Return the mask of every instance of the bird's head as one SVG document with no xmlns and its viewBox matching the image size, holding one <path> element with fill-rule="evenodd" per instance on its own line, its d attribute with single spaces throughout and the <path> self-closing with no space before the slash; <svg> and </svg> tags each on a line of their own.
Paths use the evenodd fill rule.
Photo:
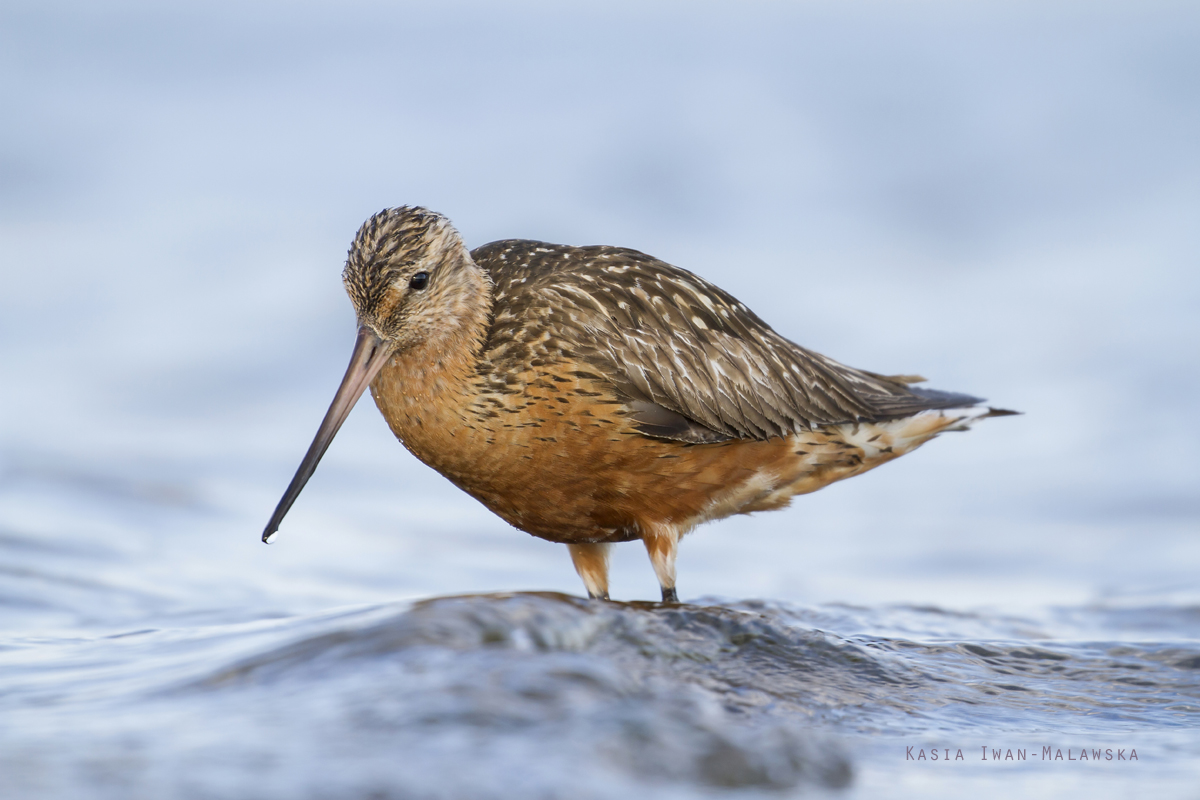
<svg viewBox="0 0 1200 800">
<path fill-rule="evenodd" d="M 351 409 L 380 370 L 395 356 L 424 348 L 436 362 L 445 351 L 461 344 L 472 335 L 463 322 L 473 317 L 486 316 L 489 279 L 473 262 L 461 238 L 447 218 L 423 208 L 406 206 L 382 211 L 366 221 L 359 230 L 350 249 L 343 275 L 344 284 L 356 311 L 359 329 L 350 364 L 328 411 L 308 451 L 263 534 L 264 541 L 272 540 L 281 520 L 295 500 Z"/>
<path fill-rule="evenodd" d="M 386 348 L 394 352 L 426 344 L 453 330 L 468 306 L 478 302 L 478 273 L 460 236 L 446 217 L 423 208 L 406 206 L 382 211 L 368 219 L 360 228 L 350 249 L 343 275 L 345 288 L 355 308 L 360 326 L 375 334 Z"/>
</svg>

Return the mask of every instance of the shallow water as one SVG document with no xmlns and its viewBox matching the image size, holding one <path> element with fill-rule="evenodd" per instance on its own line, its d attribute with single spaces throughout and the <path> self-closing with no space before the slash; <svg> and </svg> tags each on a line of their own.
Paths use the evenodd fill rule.
<svg viewBox="0 0 1200 800">
<path fill-rule="evenodd" d="M 748 796 L 807 787 L 873 794 L 897 781 L 948 795 L 1001 769 L 1019 770 L 1010 780 L 1105 796 L 1127 785 L 1191 786 L 1200 757 L 1193 730 L 1200 700 L 1200 608 L 1068 609 L 1037 619 L 954 613 L 934 608 L 864 608 L 711 600 L 674 607 L 651 603 L 601 603 L 555 593 L 502 593 L 335 609 L 311 615 L 71 636 L 17 636 L 3 641 L 5 730 L 0 743 L 6 797 L 499 797 Z M 1125 641 L 1118 635 L 1131 624 L 1174 630 L 1171 641 Z M 953 757 L 931 775 L 936 750 Z"/>
<path fill-rule="evenodd" d="M 0 365 L 0 797 L 149 798 L 773 797 L 827 792 L 844 797 L 1195 797 L 1200 765 L 1200 446 L 1194 419 L 1200 380 L 1199 116 L 1200 15 L 1188 4 L 956 3 L 628 4 L 583 9 L 550 4 L 130 3 L 6 2 L 0 10 Z M 348 358 L 355 324 L 338 279 L 347 244 L 366 215 L 405 202 L 447 212 L 472 247 L 504 236 L 633 246 L 695 271 L 731 291 L 785 335 L 857 367 L 928 375 L 934 388 L 969 392 L 1027 413 L 941 439 L 892 465 L 797 501 L 791 510 L 703 526 L 682 544 L 679 607 L 640 603 L 659 591 L 639 545 L 615 550 L 611 603 L 586 603 L 563 548 L 516 532 L 406 454 L 368 403 L 353 413 L 270 548 L 257 537 L 318 424 Z"/>
<path fill-rule="evenodd" d="M 968 791 L 1018 792 L 1045 797 L 1135 796 L 1146 787 L 1185 797 L 1200 766 L 1200 601 L 1183 591 L 1005 611 L 896 603 L 862 604 L 690 597 L 679 607 L 646 602 L 593 602 L 559 592 L 506 592 L 347 604 L 350 594 L 386 596 L 408 583 L 391 560 L 361 560 L 355 540 L 307 556 L 302 525 L 270 549 L 254 542 L 224 511 L 165 484 L 99 483 L 10 469 L 0 506 L 19 528 L 36 519 L 54 527 L 37 535 L 10 527 L 0 539 L 5 637 L 0 642 L 0 785 L 4 796 L 40 798 L 617 797 L 773 796 L 794 791 L 949 797 Z M 457 580 L 488 580 L 471 560 L 489 551 L 538 554 L 538 542 L 501 529 L 495 543 L 485 535 L 449 537 L 418 566 L 459 573 Z M 548 578 L 572 580 L 565 555 L 549 547 Z M 729 534 L 718 526 L 695 534 L 696 542 Z M 745 557 L 725 535 L 727 558 Z"/>
</svg>

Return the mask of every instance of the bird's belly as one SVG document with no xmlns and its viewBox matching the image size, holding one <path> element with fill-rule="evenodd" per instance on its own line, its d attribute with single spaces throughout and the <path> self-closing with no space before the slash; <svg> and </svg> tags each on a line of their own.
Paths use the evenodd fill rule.
<svg viewBox="0 0 1200 800">
<path fill-rule="evenodd" d="M 736 514 L 781 509 L 796 495 L 810 493 L 888 462 L 912 450 L 958 422 L 958 418 L 934 412 L 889 422 L 836 425 L 766 441 L 737 440 L 719 443 L 693 445 L 649 438 L 623 427 L 603 434 L 564 430 L 551 442 L 496 449 L 504 466 L 503 475 L 476 482 L 471 476 L 447 476 L 513 525 L 539 537 L 561 542 L 620 541 L 639 538 L 651 526 L 668 524 L 685 533 L 698 524 Z"/>
<path fill-rule="evenodd" d="M 648 438 L 625 426 L 590 429 L 550 423 L 535 430 L 520 428 L 509 430 L 464 429 L 455 433 L 453 448 L 420 436 L 400 437 L 413 453 L 515 527 L 539 537 L 560 543 L 636 540 L 649 525 L 668 524 L 687 531 L 698 524 L 736 514 L 784 507 L 794 494 L 810 492 L 888 460 L 889 454 L 865 461 L 859 448 L 842 446 L 837 432 L 808 434 L 767 441 L 737 440 L 712 444 L 689 445 L 673 441 Z"/>
<path fill-rule="evenodd" d="M 878 424 L 838 425 L 769 440 L 734 440 L 705 445 L 646 437 L 635 429 L 626 407 L 600 388 L 581 383 L 533 384 L 523 393 L 492 398 L 464 394 L 455 402 L 445 394 L 417 397 L 411 381 L 391 388 L 386 370 L 372 393 L 394 433 L 410 451 L 512 525 L 535 536 L 558 542 L 622 541 L 639 538 L 650 525 L 667 524 L 685 532 L 698 524 L 734 514 L 781 508 L 796 494 L 808 493 L 897 457 L 939 432 L 943 423 L 921 423 L 918 430 L 904 420 Z"/>
</svg>

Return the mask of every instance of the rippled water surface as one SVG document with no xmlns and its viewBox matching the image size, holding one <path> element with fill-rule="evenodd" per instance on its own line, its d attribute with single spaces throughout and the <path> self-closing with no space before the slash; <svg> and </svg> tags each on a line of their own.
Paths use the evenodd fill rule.
<svg viewBox="0 0 1200 800">
<path fill-rule="evenodd" d="M 1005 780 L 1106 794 L 1111 781 L 1192 787 L 1200 757 L 1192 731 L 1200 705 L 1200 609 L 1064 610 L 1039 620 L 947 612 L 936 608 L 806 607 L 785 603 L 704 601 L 675 607 L 649 603 L 598 603 L 556 593 L 503 593 L 342 608 L 309 615 L 123 631 L 99 636 L 15 636 L 4 642 L 3 776 L 11 797 L 467 797 L 746 794 L 808 788 L 873 792 L 893 784 L 943 780 L 921 791 L 954 793 L 1003 769 L 1018 771 Z M 1113 636 L 1130 622 L 1175 630 L 1172 642 L 1123 641 Z M 935 750 L 955 758 L 933 772 Z M 1045 747 L 1066 760 L 1043 760 Z"/>
<path fill-rule="evenodd" d="M 1200 17 L 1189 3 L 606 3 L 592 7 L 530 3 L 79 3 L 40 1 L 0 7 L 0 754 L 0 797 L 26 800 L 765 797 L 1200 797 L 1200 445 L 1194 419 L 1200 387 L 1199 83 Z M 679 606 L 664 606 L 639 545 L 615 547 L 611 603 L 584 602 L 564 548 L 517 533 L 403 451 L 368 402 L 354 412 L 270 548 L 257 537 L 311 437 L 348 359 L 355 324 L 338 276 L 352 233 L 369 213 L 408 202 L 446 212 L 471 246 L 507 236 L 635 246 L 723 285 L 788 337 L 860 368 L 929 375 L 933 387 L 976 394 L 1026 415 L 992 420 L 778 512 L 705 526 L 683 541 Z"/>
</svg>

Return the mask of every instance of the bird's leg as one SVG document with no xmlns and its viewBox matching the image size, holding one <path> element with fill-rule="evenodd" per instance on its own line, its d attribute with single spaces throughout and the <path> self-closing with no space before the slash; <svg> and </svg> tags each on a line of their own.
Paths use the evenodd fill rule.
<svg viewBox="0 0 1200 800">
<path fill-rule="evenodd" d="M 678 603 L 678 598 L 675 586 L 676 582 L 676 573 L 675 566 L 679 534 L 678 530 L 673 526 L 660 524 L 643 525 L 643 541 L 660 585 L 663 603 Z"/>
<path fill-rule="evenodd" d="M 608 575 L 610 543 L 581 543 L 567 545 L 576 570 L 583 581 L 590 599 L 608 599 Z"/>
</svg>

